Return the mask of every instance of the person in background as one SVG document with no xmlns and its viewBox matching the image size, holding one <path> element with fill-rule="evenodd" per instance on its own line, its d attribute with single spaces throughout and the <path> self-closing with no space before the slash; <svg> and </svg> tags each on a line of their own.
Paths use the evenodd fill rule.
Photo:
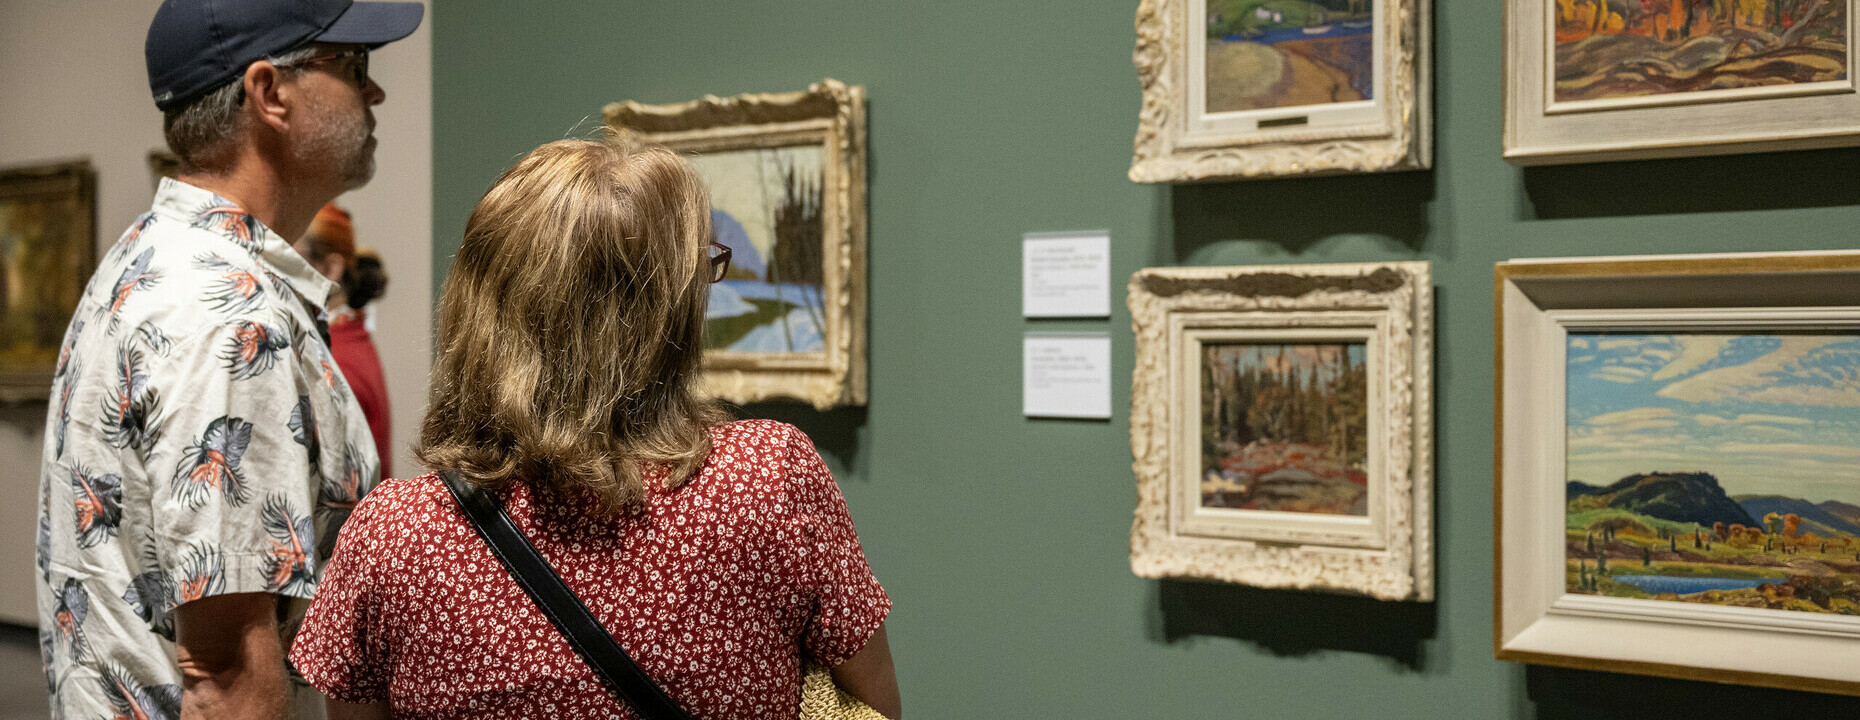
<svg viewBox="0 0 1860 720">
<path fill-rule="evenodd" d="M 331 286 L 292 246 L 321 205 L 372 178 L 374 168 L 373 112 L 386 93 L 368 74 L 369 50 L 413 33 L 424 15 L 422 4 L 337 0 L 166 0 L 156 9 L 144 44 L 148 78 L 167 144 L 184 165 L 177 179 L 163 179 L 151 206 L 102 257 L 68 326 L 51 388 L 40 473 L 35 579 L 43 661 L 53 718 L 280 718 L 289 706 L 320 718 L 322 701 L 303 684 L 294 692 L 284 660 L 290 629 L 318 581 L 317 539 L 336 535 L 336 512 L 353 506 L 377 479 L 377 461 L 362 413 L 349 389 L 322 372 L 330 351 L 318 327 Z"/>
<path fill-rule="evenodd" d="M 370 250 L 357 250 L 351 214 L 331 202 L 320 209 L 296 247 L 321 274 L 339 285 L 329 301 L 330 346 L 336 363 L 358 401 L 372 433 L 375 448 L 379 457 L 382 477 L 392 477 L 391 415 L 384 371 L 367 325 L 364 308 L 385 292 L 388 279 L 379 256 Z"/>
<path fill-rule="evenodd" d="M 556 141 L 529 153 L 495 183 L 473 211 L 441 298 L 430 402 L 415 452 L 428 467 L 455 471 L 499 500 L 514 523 L 654 682 L 695 717 L 719 720 L 793 719 L 799 710 L 804 657 L 827 667 L 840 687 L 892 719 L 900 716 L 898 688 L 883 624 L 892 603 L 872 574 L 839 489 L 808 436 L 791 425 L 765 420 L 735 421 L 698 387 L 707 292 L 727 272 L 728 258 L 713 245 L 706 192 L 688 161 L 668 150 L 614 139 Z M 438 474 L 384 483 L 360 504 L 345 529 L 290 659 L 329 698 L 332 718 L 632 718 L 482 542 Z"/>
</svg>

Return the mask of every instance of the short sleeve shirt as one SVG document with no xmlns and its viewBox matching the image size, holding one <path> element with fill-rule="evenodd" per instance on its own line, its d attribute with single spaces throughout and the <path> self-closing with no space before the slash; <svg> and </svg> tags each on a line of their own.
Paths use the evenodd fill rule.
<svg viewBox="0 0 1860 720">
<path fill-rule="evenodd" d="M 673 490 L 649 474 L 645 506 L 613 518 L 594 518 L 552 493 L 517 484 L 502 499 L 514 522 L 624 648 L 667 693 L 697 718 L 744 719 L 797 717 L 803 654 L 831 666 L 855 655 L 882 623 L 892 604 L 867 565 L 843 497 L 810 441 L 793 426 L 755 419 L 712 428 L 713 451 L 695 478 Z M 437 476 L 386 482 L 362 502 L 346 527 L 290 659 L 318 689 L 341 701 L 390 703 L 397 718 L 631 718 L 496 560 Z"/>
<path fill-rule="evenodd" d="M 173 609 L 186 602 L 219 594 L 261 592 L 308 599 L 317 583 L 319 539 L 328 551 L 339 524 L 377 479 L 378 460 L 361 412 L 317 327 L 331 286 L 284 240 L 227 199 L 178 181 L 163 180 L 152 207 L 106 252 L 67 328 L 51 390 L 41 468 L 37 541 L 37 600 L 42 650 L 54 717 L 179 717 L 180 679 L 173 642 Z"/>
</svg>

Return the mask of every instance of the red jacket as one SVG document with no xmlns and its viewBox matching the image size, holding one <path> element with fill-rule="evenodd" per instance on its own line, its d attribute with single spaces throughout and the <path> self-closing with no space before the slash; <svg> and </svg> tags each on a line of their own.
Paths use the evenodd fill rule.
<svg viewBox="0 0 1860 720">
<path fill-rule="evenodd" d="M 392 452 L 390 411 L 384 373 L 376 348 L 360 314 L 356 313 L 333 319 L 330 325 L 330 341 L 332 354 L 359 403 L 372 434 L 380 462 L 382 480 L 393 477 L 391 469 Z"/>
</svg>

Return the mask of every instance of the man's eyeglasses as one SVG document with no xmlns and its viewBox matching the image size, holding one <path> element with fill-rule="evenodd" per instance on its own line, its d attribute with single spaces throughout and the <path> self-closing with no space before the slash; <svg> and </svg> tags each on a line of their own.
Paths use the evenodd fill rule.
<svg viewBox="0 0 1860 720">
<path fill-rule="evenodd" d="M 281 68 L 307 66 L 326 62 L 339 61 L 345 58 L 356 58 L 352 65 L 353 80 L 358 87 L 366 89 L 369 79 L 368 73 L 370 58 L 370 51 L 366 48 L 358 48 L 349 50 L 310 57 L 304 59 L 279 63 L 273 63 L 275 67 Z"/>
<path fill-rule="evenodd" d="M 712 267 L 711 282 L 715 283 L 723 280 L 728 271 L 732 253 L 729 247 L 713 241 L 709 246 L 709 257 Z"/>
</svg>

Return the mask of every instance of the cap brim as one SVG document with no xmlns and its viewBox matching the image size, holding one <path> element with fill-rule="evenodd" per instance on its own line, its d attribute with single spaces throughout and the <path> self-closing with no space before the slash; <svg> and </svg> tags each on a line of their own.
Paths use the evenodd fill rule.
<svg viewBox="0 0 1860 720">
<path fill-rule="evenodd" d="M 424 4 L 417 2 L 356 2 L 330 26 L 312 39 L 317 42 L 355 44 L 377 47 L 406 37 L 418 28 L 423 18 Z"/>
</svg>

